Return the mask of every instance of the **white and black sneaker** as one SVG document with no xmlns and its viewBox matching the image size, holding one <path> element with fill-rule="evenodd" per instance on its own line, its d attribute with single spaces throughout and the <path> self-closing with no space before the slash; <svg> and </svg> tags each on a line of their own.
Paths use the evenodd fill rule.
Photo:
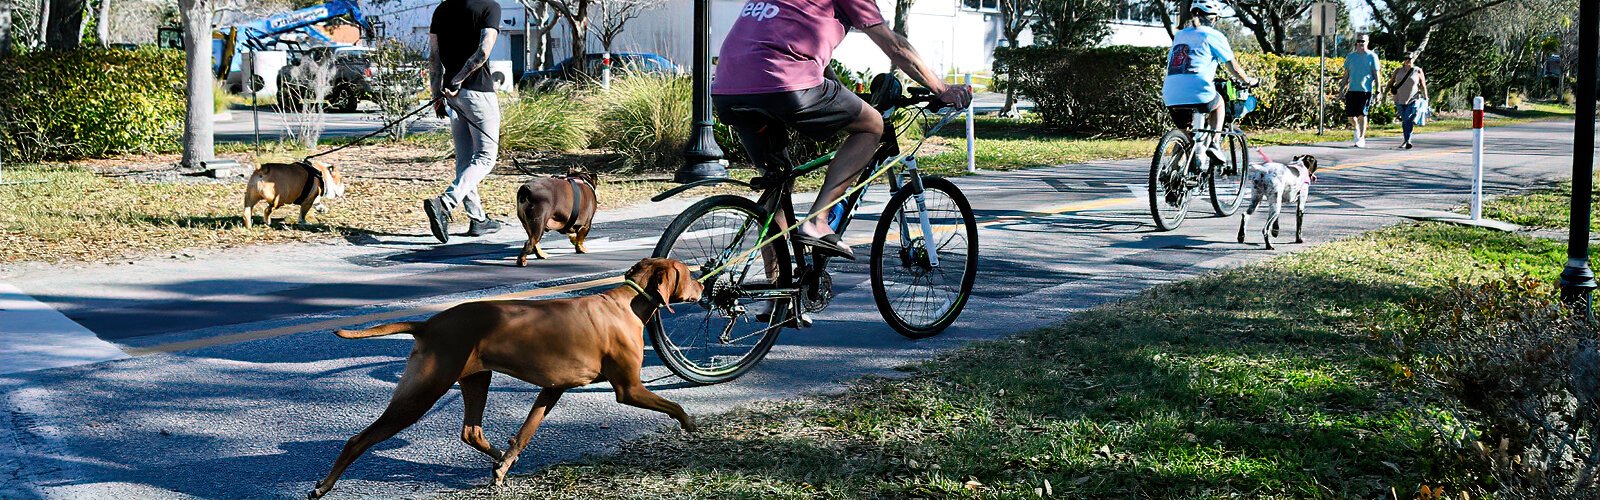
<svg viewBox="0 0 1600 500">
<path fill-rule="evenodd" d="M 429 198 L 424 201 L 424 210 L 429 220 L 429 227 L 431 232 L 437 239 L 441 243 L 447 243 L 449 238 L 448 230 L 450 219 L 450 213 L 443 201 L 439 198 Z"/>
<path fill-rule="evenodd" d="M 502 225 L 497 221 L 491 218 L 486 218 L 483 220 L 471 220 L 470 226 L 465 235 L 474 237 L 483 236 L 497 232 L 501 229 Z"/>
</svg>

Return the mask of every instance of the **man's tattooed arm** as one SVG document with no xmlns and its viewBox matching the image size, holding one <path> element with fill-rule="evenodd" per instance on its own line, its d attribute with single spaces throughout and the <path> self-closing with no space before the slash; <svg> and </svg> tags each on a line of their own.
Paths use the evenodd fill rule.
<svg viewBox="0 0 1600 500">
<path fill-rule="evenodd" d="M 429 60 L 429 87 L 431 91 L 431 95 L 436 98 L 441 95 L 444 69 L 442 62 L 437 35 L 430 35 L 429 38 L 430 51 Z"/>
<path fill-rule="evenodd" d="M 473 52 L 462 68 L 451 80 L 451 87 L 459 87 L 472 73 L 486 64 L 495 42 L 498 30 L 490 28 L 481 29 L 478 49 Z"/>
</svg>

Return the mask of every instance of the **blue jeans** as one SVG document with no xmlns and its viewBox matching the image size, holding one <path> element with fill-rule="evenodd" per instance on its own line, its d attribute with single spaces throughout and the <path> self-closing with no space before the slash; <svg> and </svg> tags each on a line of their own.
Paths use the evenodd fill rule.
<svg viewBox="0 0 1600 500">
<path fill-rule="evenodd" d="M 1418 104 L 1414 103 L 1401 105 L 1399 111 L 1402 124 L 1403 138 L 1403 142 L 1409 144 L 1411 140 L 1417 119 L 1418 111 Z"/>
</svg>

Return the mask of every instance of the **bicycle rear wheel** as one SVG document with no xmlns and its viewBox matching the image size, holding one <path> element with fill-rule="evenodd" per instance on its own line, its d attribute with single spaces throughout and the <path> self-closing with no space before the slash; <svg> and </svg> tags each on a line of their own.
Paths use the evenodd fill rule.
<svg viewBox="0 0 1600 500">
<path fill-rule="evenodd" d="M 690 207 L 670 224 L 651 255 L 680 260 L 706 285 L 700 303 L 675 307 L 676 313 L 662 309 L 647 326 L 652 347 L 668 369 L 684 380 L 699 384 L 713 384 L 734 380 L 755 366 L 771 348 L 788 317 L 791 299 L 775 290 L 791 287 L 789 252 L 781 239 L 769 246 L 770 251 L 758 251 L 756 245 L 769 234 L 762 232 L 769 219 L 765 211 L 753 202 L 740 196 L 724 195 L 705 199 Z M 760 313 L 769 313 L 764 321 L 756 319 Z"/>
<path fill-rule="evenodd" d="M 970 296 L 975 280 L 979 252 L 977 228 L 974 214 L 966 198 L 950 181 L 937 177 L 924 177 L 922 193 L 931 231 L 924 231 L 917 200 L 908 186 L 891 197 L 878 223 L 873 238 L 870 267 L 872 288 L 880 313 L 892 328 L 902 335 L 914 339 L 930 337 L 941 332 L 955 321 Z M 937 255 L 937 266 L 933 265 L 930 255 Z"/>
<path fill-rule="evenodd" d="M 1188 168 L 1184 161 L 1192 149 L 1192 140 L 1187 133 L 1181 130 L 1171 130 L 1162 137 L 1154 154 L 1149 175 L 1148 191 L 1151 212 L 1159 231 L 1171 231 L 1180 226 L 1187 214 L 1188 204 L 1193 186 L 1187 186 L 1189 177 L 1186 172 Z"/>
<path fill-rule="evenodd" d="M 1226 162 L 1221 165 L 1214 165 L 1210 181 L 1210 199 L 1216 215 L 1223 217 L 1230 216 L 1237 212 L 1244 197 L 1246 176 L 1248 161 L 1248 142 L 1243 133 L 1224 135 L 1223 151 Z"/>
</svg>

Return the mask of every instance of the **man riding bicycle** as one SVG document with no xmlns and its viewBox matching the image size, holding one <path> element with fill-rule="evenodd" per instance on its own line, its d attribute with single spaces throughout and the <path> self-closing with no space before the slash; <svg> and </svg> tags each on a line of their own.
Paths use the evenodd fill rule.
<svg viewBox="0 0 1600 500">
<path fill-rule="evenodd" d="M 1192 19 L 1190 25 L 1173 36 L 1163 88 L 1163 98 L 1177 127 L 1187 130 L 1191 129 L 1193 112 L 1207 113 L 1206 127 L 1211 130 L 1221 130 L 1225 117 L 1224 98 L 1213 83 L 1219 63 L 1227 62 L 1229 71 L 1248 86 L 1255 86 L 1259 81 L 1247 75 L 1235 59 L 1231 46 L 1225 35 L 1213 27 L 1222 12 L 1222 0 L 1194 0 L 1190 13 Z M 1211 144 L 1207 151 L 1214 162 L 1224 162 L 1223 156 L 1217 144 Z"/>
<path fill-rule="evenodd" d="M 843 130 L 849 134 L 826 171 L 825 182 L 811 210 L 813 214 L 842 197 L 871 158 L 885 129 L 883 116 L 836 80 L 823 78 L 833 52 L 850 27 L 865 32 L 895 65 L 935 93 L 941 102 L 964 109 L 971 101 L 971 91 L 965 86 L 947 86 L 928 67 L 904 37 L 889 30 L 875 2 L 871 0 L 753 0 L 745 4 L 723 44 L 712 88 L 712 97 L 719 119 L 735 129 L 752 160 L 764 171 L 781 171 L 792 166 L 785 152 L 789 127 L 817 141 L 828 139 Z M 839 238 L 824 216 L 804 222 L 793 233 L 795 240 L 823 254 L 854 260 L 853 252 Z"/>
</svg>

